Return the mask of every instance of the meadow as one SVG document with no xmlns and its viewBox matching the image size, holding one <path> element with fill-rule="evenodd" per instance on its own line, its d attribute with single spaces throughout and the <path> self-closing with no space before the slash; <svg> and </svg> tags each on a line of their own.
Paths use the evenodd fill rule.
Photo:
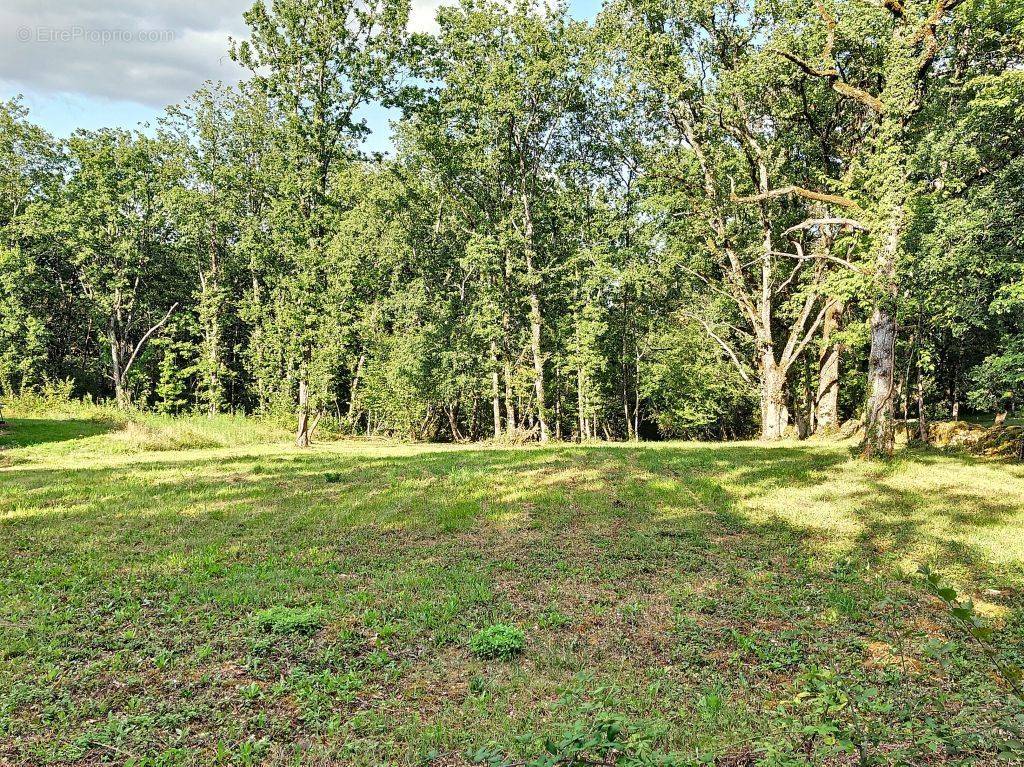
<svg viewBox="0 0 1024 767">
<path fill-rule="evenodd" d="M 1016 763 L 1012 720 L 1022 712 L 986 653 L 1006 668 L 1024 656 L 1024 465 L 924 450 L 903 450 L 891 463 L 864 463 L 846 442 L 593 444 L 520 447 L 339 441 L 298 449 L 275 427 L 241 419 L 116 418 L 83 407 L 59 412 L 14 412 L 0 438 L 0 764 L 226 765 L 231 764 L 708 764 L 727 765 Z M 975 604 L 978 619 L 993 630 L 989 645 L 974 641 L 915 571 L 926 563 Z M 493 625 L 510 627 L 523 643 L 493 658 L 473 638 Z"/>
</svg>

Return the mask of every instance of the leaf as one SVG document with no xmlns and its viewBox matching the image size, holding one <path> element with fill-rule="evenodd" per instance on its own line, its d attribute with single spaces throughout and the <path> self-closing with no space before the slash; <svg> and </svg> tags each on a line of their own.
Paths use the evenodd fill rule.
<svg viewBox="0 0 1024 767">
<path fill-rule="evenodd" d="M 947 586 L 938 588 L 937 595 L 946 602 L 952 602 L 956 600 L 958 595 L 956 591 L 952 588 Z"/>
</svg>

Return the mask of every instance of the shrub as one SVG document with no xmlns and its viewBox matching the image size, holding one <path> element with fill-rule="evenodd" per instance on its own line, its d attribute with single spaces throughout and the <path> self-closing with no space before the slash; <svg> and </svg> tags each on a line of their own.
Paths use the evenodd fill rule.
<svg viewBox="0 0 1024 767">
<path fill-rule="evenodd" d="M 317 608 L 292 608 L 279 606 L 257 612 L 253 617 L 256 625 L 264 631 L 275 634 L 311 634 L 323 624 L 323 616 L 321 610 Z"/>
<path fill-rule="evenodd" d="M 470 648 L 473 654 L 481 658 L 508 660 L 522 653 L 525 643 L 525 637 L 522 631 L 506 624 L 494 624 L 479 631 L 470 641 Z"/>
</svg>

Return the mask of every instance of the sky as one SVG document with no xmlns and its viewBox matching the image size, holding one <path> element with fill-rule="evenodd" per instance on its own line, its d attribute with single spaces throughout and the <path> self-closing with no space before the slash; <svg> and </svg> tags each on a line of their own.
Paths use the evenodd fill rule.
<svg viewBox="0 0 1024 767">
<path fill-rule="evenodd" d="M 0 0 L 0 101 L 21 95 L 33 121 L 61 138 L 78 128 L 95 129 L 106 127 L 132 128 L 152 123 L 168 105 L 180 102 L 208 80 L 234 82 L 245 74 L 227 55 L 230 37 L 245 38 L 247 30 L 242 15 L 253 0 L 25 0 Z M 372 106 L 364 114 L 373 132 L 365 147 L 373 152 L 390 149 L 389 122 L 397 113 Z M 412 0 L 410 27 L 418 31 L 432 31 L 434 15 L 442 0 Z M 571 0 L 570 9 L 575 18 L 593 19 L 601 0 Z"/>
</svg>

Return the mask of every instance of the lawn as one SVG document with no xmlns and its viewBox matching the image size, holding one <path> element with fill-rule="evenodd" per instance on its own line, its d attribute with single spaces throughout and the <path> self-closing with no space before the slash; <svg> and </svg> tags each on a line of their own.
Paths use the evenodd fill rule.
<svg viewBox="0 0 1024 767">
<path fill-rule="evenodd" d="M 931 452 L 905 452 L 889 465 L 857 461 L 850 443 L 675 443 L 517 448 L 339 442 L 294 449 L 282 432 L 238 420 L 114 422 L 85 414 L 14 417 L 0 449 L 0 764 L 355 764 L 463 764 L 482 747 L 515 761 L 541 754 L 545 742 L 615 720 L 638 758 L 672 755 L 675 764 L 993 764 L 1016 705 L 992 668 L 914 572 L 925 561 L 974 601 L 992 627 L 997 657 L 1018 663 L 1024 653 L 1024 466 Z M 484 659 L 470 647 L 478 631 L 502 623 L 523 632 L 523 653 Z"/>
</svg>

